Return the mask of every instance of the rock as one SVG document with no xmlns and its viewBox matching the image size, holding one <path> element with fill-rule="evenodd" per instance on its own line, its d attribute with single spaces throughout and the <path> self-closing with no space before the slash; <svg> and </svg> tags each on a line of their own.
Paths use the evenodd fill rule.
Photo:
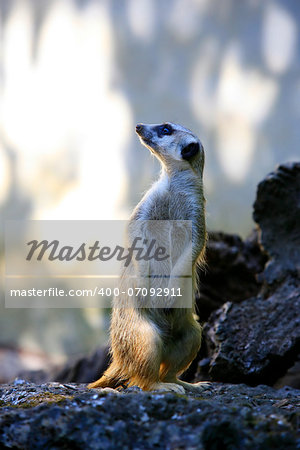
<svg viewBox="0 0 300 450">
<path fill-rule="evenodd" d="M 229 382 L 245 382 L 252 385 L 262 383 L 271 385 L 288 370 L 296 358 L 299 351 L 300 337 L 300 297 L 299 288 L 289 284 L 285 284 L 267 299 L 257 298 L 249 299 L 238 305 L 228 302 L 211 317 L 204 329 L 209 343 L 211 356 L 209 372 L 212 379 Z"/>
<path fill-rule="evenodd" d="M 286 275 L 291 275 L 300 278 L 300 171 L 300 162 L 280 165 L 276 171 L 270 174 L 258 186 L 256 200 L 254 204 L 254 220 L 258 223 L 260 232 L 260 241 L 270 258 L 264 274 L 264 279 L 269 285 L 274 284 L 279 284 Z"/>
<path fill-rule="evenodd" d="M 260 183 L 254 208 L 254 215 L 259 227 L 260 242 L 269 256 L 269 261 L 260 277 L 262 288 L 259 294 L 238 304 L 229 302 L 211 316 L 204 330 L 210 361 L 208 365 L 208 372 L 212 380 L 236 382 L 246 382 L 253 385 L 260 383 L 272 384 L 288 370 L 296 360 L 300 349 L 300 276 L 299 272 L 300 262 L 300 163 L 281 166 Z"/>
<path fill-rule="evenodd" d="M 45 448 L 124 449 L 156 448 L 161 449 L 190 448 L 209 449 L 268 449 L 281 448 L 287 450 L 297 448 L 300 444 L 300 439 L 297 435 L 297 420 L 299 420 L 299 399 L 300 391 L 290 388 L 276 390 L 266 386 L 251 388 L 244 385 L 228 385 L 213 383 L 211 389 L 201 393 L 201 397 L 190 395 L 176 395 L 172 393 L 149 393 L 136 390 L 125 390 L 116 395 L 116 391 L 87 390 L 84 385 L 50 383 L 39 386 L 29 383 L 0 386 L 0 448 L 29 449 Z"/>
<path fill-rule="evenodd" d="M 212 232 L 209 236 L 208 244 L 206 254 L 206 266 L 203 270 L 199 270 L 200 297 L 196 298 L 200 315 L 200 319 L 202 322 L 207 320 L 210 314 L 229 300 L 235 303 L 238 303 L 252 296 L 257 295 L 261 287 L 261 282 L 258 281 L 256 275 L 263 270 L 267 258 L 261 250 L 257 240 L 257 233 L 254 232 L 247 240 L 243 241 L 239 236 L 222 233 Z"/>
</svg>

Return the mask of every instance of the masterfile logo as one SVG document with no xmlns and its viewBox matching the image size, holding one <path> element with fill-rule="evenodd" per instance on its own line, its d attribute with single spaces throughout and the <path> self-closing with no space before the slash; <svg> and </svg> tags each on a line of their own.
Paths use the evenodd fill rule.
<svg viewBox="0 0 300 450">
<path fill-rule="evenodd" d="M 192 296 L 192 228 L 191 221 L 9 221 L 6 223 L 5 240 L 6 282 L 6 307 L 110 307 L 113 298 L 124 306 L 125 298 L 137 301 L 139 307 L 156 307 L 186 307 Z M 182 290 L 191 292 L 187 297 Z M 179 299 L 184 305 L 178 306 Z"/>
<path fill-rule="evenodd" d="M 98 240 L 93 245 L 89 246 L 85 243 L 83 243 L 77 248 L 68 245 L 60 246 L 60 242 L 57 240 L 50 242 L 46 240 L 39 241 L 33 240 L 27 243 L 28 246 L 31 246 L 28 254 L 26 258 L 27 261 L 31 261 L 34 255 L 39 262 L 45 257 L 50 261 L 71 261 L 75 259 L 78 261 L 93 261 L 97 260 L 106 261 L 115 258 L 119 261 L 124 261 L 124 266 L 128 267 L 134 256 L 137 261 L 144 260 L 149 261 L 153 259 L 157 261 L 162 261 L 168 259 L 170 255 L 167 254 L 165 247 L 160 246 L 156 246 L 156 239 L 152 239 L 148 244 L 148 240 L 141 237 L 135 237 L 131 246 L 127 249 L 117 244 L 114 250 L 107 246 L 100 247 Z M 139 246 L 139 242 L 143 246 Z"/>
</svg>

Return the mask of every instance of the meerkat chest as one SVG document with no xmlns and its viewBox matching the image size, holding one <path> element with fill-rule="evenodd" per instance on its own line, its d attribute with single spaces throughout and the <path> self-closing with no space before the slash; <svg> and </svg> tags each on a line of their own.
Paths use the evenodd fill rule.
<svg viewBox="0 0 300 450">
<path fill-rule="evenodd" d="M 175 180 L 169 180 L 166 176 L 157 181 L 147 193 L 137 207 L 132 217 L 133 219 L 150 220 L 195 220 L 203 208 L 204 200 L 200 183 L 193 179 L 189 179 L 179 178 Z"/>
<path fill-rule="evenodd" d="M 198 213 L 202 203 L 201 198 L 201 191 L 197 185 L 192 183 L 168 183 L 164 182 L 157 186 L 149 200 L 149 212 L 152 220 L 192 220 Z"/>
<path fill-rule="evenodd" d="M 189 179 L 184 179 L 176 183 L 171 183 L 169 189 L 169 206 L 173 216 L 174 220 L 192 220 L 196 218 L 201 210 L 203 206 L 203 198 L 201 186 L 197 181 Z"/>
</svg>

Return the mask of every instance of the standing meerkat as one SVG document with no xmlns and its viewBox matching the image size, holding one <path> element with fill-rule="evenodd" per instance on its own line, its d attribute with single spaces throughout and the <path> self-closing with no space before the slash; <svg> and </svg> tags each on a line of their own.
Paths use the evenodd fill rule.
<svg viewBox="0 0 300 450">
<path fill-rule="evenodd" d="M 194 317 L 194 297 L 190 307 L 182 308 L 146 308 L 136 307 L 132 304 L 123 307 L 119 299 L 114 299 L 111 327 L 111 347 L 112 363 L 100 379 L 88 385 L 89 388 L 116 387 L 123 384 L 136 385 L 145 390 L 168 390 L 182 393 L 186 390 L 197 391 L 207 387 L 207 383 L 192 384 L 181 381 L 177 377 L 185 371 L 196 356 L 201 344 L 201 327 Z M 189 130 L 179 125 L 171 123 L 165 123 L 160 125 L 137 124 L 136 130 L 141 142 L 145 146 L 157 157 L 161 164 L 161 175 L 135 208 L 130 219 L 130 224 L 134 224 L 138 221 L 169 220 L 167 221 L 190 220 L 192 224 L 191 256 L 193 285 L 196 286 L 196 266 L 203 263 L 207 237 L 205 222 L 205 202 L 203 190 L 204 149 L 199 139 Z"/>
</svg>

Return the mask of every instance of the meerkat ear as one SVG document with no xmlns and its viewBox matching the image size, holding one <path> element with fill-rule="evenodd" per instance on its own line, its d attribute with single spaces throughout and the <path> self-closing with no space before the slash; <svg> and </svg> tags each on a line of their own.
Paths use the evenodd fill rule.
<svg viewBox="0 0 300 450">
<path fill-rule="evenodd" d="M 181 150 L 181 155 L 183 159 L 188 160 L 190 159 L 198 153 L 200 149 L 199 143 L 190 143 Z"/>
</svg>

